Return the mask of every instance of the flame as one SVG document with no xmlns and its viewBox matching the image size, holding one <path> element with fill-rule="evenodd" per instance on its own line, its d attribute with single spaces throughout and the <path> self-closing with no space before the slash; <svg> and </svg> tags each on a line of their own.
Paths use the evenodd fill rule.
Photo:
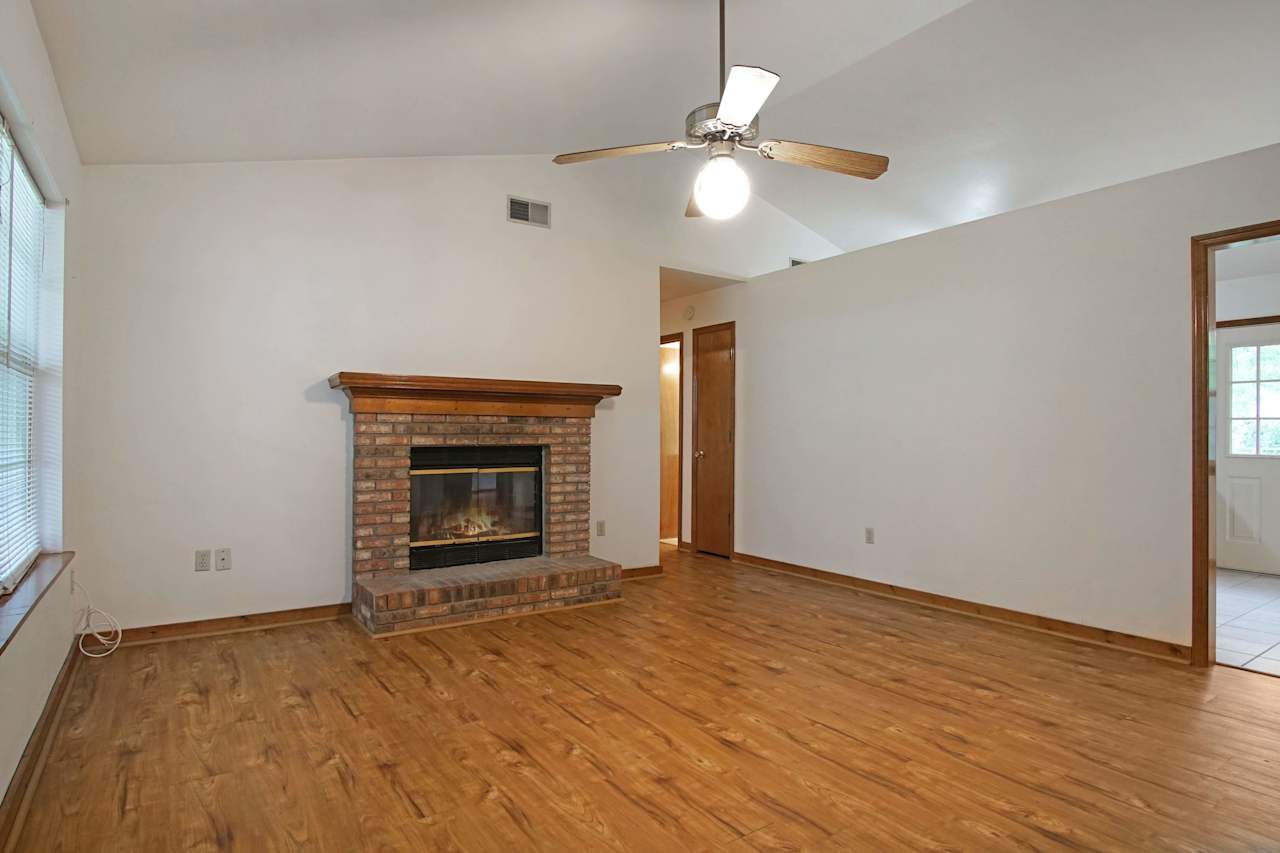
<svg viewBox="0 0 1280 853">
<path fill-rule="evenodd" d="M 423 517 L 420 521 L 418 539 L 461 539 L 491 535 L 499 535 L 510 532 L 501 517 L 489 508 L 474 504 L 443 516 Z"/>
</svg>

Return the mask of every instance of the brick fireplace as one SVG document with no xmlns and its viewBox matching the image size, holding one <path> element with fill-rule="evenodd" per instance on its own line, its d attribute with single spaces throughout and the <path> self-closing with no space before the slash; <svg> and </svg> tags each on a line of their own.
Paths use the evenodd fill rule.
<svg viewBox="0 0 1280 853">
<path fill-rule="evenodd" d="M 354 616 L 370 633 L 381 635 L 621 600 L 621 566 L 590 556 L 591 423 L 599 400 L 621 394 L 620 386 L 351 373 L 332 375 L 330 385 L 347 393 L 354 416 L 352 595 Z M 537 476 L 539 518 L 514 521 L 497 511 L 494 495 L 504 491 L 504 481 Z M 417 507 L 439 492 L 466 493 L 469 481 L 483 498 L 447 516 Z M 529 493 L 531 485 L 518 482 L 506 492 Z M 454 487 L 442 490 L 438 473 L 450 476 Z"/>
</svg>

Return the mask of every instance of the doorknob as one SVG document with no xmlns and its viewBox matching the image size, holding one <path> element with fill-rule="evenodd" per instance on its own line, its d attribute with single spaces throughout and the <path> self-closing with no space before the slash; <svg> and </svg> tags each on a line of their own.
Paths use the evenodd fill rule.
<svg viewBox="0 0 1280 853">
<path fill-rule="evenodd" d="M 701 450 L 697 450 L 694 455 L 696 459 L 702 459 L 705 455 L 705 451 Z"/>
</svg>

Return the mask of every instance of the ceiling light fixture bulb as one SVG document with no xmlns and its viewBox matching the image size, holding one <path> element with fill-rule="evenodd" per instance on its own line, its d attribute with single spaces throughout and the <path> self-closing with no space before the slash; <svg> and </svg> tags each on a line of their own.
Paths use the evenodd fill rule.
<svg viewBox="0 0 1280 853">
<path fill-rule="evenodd" d="M 730 152 L 719 153 L 715 152 L 696 178 L 693 192 L 697 207 L 707 217 L 719 220 L 729 219 L 741 212 L 748 202 L 750 195 L 750 183 L 746 174 L 734 160 Z"/>
</svg>

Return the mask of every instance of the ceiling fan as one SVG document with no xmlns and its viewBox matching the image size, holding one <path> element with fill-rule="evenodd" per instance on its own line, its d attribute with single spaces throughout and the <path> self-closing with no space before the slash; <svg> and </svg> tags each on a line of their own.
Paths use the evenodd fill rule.
<svg viewBox="0 0 1280 853">
<path fill-rule="evenodd" d="M 725 1 L 719 0 L 719 47 L 721 100 L 694 108 L 686 118 L 685 139 L 584 151 L 557 155 L 552 162 L 566 164 L 662 151 L 708 149 L 710 157 L 696 179 L 685 213 L 687 217 L 706 216 L 715 219 L 730 219 L 744 208 L 750 196 L 749 179 L 733 159 L 736 149 L 751 150 L 767 160 L 776 160 L 867 179 L 875 179 L 885 172 L 889 162 L 887 157 L 825 146 L 779 139 L 766 139 L 754 145 L 748 144 L 759 136 L 758 112 L 780 79 L 779 75 L 760 67 L 737 65 L 725 71 Z"/>
</svg>

